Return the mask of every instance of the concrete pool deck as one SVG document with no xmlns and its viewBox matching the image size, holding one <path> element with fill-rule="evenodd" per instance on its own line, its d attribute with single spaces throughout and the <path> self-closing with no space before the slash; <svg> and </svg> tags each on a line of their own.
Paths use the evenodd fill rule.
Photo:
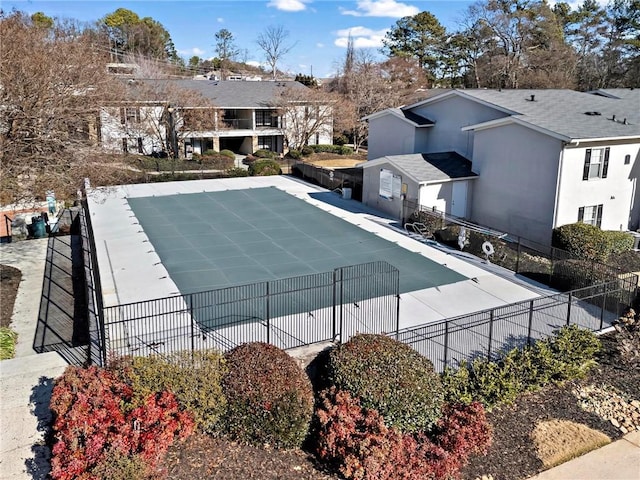
<svg viewBox="0 0 640 480">
<path fill-rule="evenodd" d="M 93 189 L 88 192 L 89 207 L 94 233 L 105 307 L 177 295 L 181 292 L 154 249 L 129 204 L 128 199 L 158 196 L 275 187 L 309 204 L 405 249 L 420 254 L 468 279 L 454 283 L 401 293 L 400 329 L 537 297 L 540 293 L 537 287 L 515 282 L 474 265 L 455 255 L 418 241 L 391 228 L 392 220 L 354 200 L 343 200 L 336 194 L 299 180 L 283 176 L 272 176 L 145 184 Z"/>
</svg>

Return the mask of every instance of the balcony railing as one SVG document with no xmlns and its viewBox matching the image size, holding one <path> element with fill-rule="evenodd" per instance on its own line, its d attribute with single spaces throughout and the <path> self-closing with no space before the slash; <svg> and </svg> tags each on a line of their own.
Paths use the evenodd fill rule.
<svg viewBox="0 0 640 480">
<path fill-rule="evenodd" d="M 253 128 L 251 119 L 223 119 L 223 123 L 228 127 L 234 129 L 251 129 Z"/>
</svg>

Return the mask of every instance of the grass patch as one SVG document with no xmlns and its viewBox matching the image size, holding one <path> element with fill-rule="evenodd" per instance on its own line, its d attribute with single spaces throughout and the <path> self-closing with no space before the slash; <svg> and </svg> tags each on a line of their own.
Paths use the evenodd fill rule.
<svg viewBox="0 0 640 480">
<path fill-rule="evenodd" d="M 610 438 L 606 435 L 585 425 L 564 420 L 555 420 L 544 421 L 537 424 L 532 435 L 538 457 L 546 468 L 551 468 L 610 443 Z"/>
<path fill-rule="evenodd" d="M 15 344 L 18 336 L 16 332 L 13 331 L 7 327 L 0 327 L 0 360 L 3 360 L 13 358 L 15 354 Z"/>
</svg>

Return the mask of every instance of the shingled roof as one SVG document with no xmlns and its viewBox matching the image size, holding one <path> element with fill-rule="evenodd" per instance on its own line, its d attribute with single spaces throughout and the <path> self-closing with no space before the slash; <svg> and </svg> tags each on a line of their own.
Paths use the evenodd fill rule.
<svg viewBox="0 0 640 480">
<path fill-rule="evenodd" d="M 405 173 L 419 183 L 435 183 L 464 178 L 477 177 L 477 174 L 471 171 L 472 162 L 455 152 L 439 152 L 437 153 L 392 155 L 378 158 L 362 164 L 365 169 L 374 166 L 384 163 L 389 163 Z"/>
<path fill-rule="evenodd" d="M 290 88 L 301 89 L 308 89 L 303 84 L 293 81 L 221 81 L 199 80 L 143 80 L 152 83 L 170 83 L 178 87 L 194 91 L 199 93 L 211 101 L 215 106 L 225 109 L 243 109 L 268 108 L 276 103 L 280 94 Z"/>
<path fill-rule="evenodd" d="M 507 90 L 469 89 L 467 90 L 454 90 L 404 108 L 410 110 L 418 106 L 430 103 L 451 95 L 457 95 L 477 101 L 489 106 L 494 106 L 511 113 L 505 119 L 481 124 L 476 127 L 485 127 L 511 120 L 515 120 L 524 125 L 528 125 L 537 129 L 567 140 L 606 138 L 640 137 L 640 89 L 623 89 L 609 90 L 610 96 L 605 96 L 571 90 L 549 89 L 524 90 L 520 89 Z"/>
</svg>

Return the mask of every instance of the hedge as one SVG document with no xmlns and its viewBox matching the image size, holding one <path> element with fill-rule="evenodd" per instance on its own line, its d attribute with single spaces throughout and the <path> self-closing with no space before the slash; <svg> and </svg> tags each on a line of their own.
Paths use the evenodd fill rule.
<svg viewBox="0 0 640 480">
<path fill-rule="evenodd" d="M 231 437 L 242 442 L 258 445 L 269 444 L 277 448 L 291 448 L 300 447 L 307 434 L 312 416 L 314 400 L 311 382 L 305 373 L 286 352 L 270 344 L 258 342 L 241 345 L 226 354 L 228 371 L 223 380 L 223 390 L 227 400 L 227 414 L 225 418 L 225 430 Z"/>
<path fill-rule="evenodd" d="M 494 362 L 483 359 L 477 359 L 470 363 L 462 362 L 458 370 L 446 369 L 442 376 L 447 401 L 468 403 L 474 401 L 481 401 L 488 409 L 503 403 L 511 403 L 523 392 L 536 390 L 552 382 L 559 382 L 583 377 L 595 363 L 595 357 L 600 348 L 600 342 L 594 333 L 573 325 L 557 330 L 552 337 L 537 341 L 533 346 L 522 349 L 515 348 L 504 354 L 499 360 Z"/>
<path fill-rule="evenodd" d="M 432 427 L 440 416 L 440 410 L 443 400 L 443 390 L 439 376 L 434 370 L 430 361 L 405 344 L 384 335 L 359 334 L 330 352 L 329 359 L 328 374 L 330 382 L 338 389 L 347 391 L 360 399 L 364 408 L 378 410 L 389 425 L 408 432 L 427 430 Z"/>
<path fill-rule="evenodd" d="M 617 231 L 604 231 L 595 226 L 580 222 L 572 224 L 564 225 L 553 230 L 553 245 L 567 251 L 577 257 L 590 260 L 605 261 L 613 254 L 617 254 L 632 248 L 634 239 L 629 233 Z"/>
<path fill-rule="evenodd" d="M 270 159 L 261 159 L 253 162 L 249 165 L 248 172 L 250 176 L 263 176 L 280 175 L 282 172 L 280 165 L 277 161 Z"/>
<path fill-rule="evenodd" d="M 332 153 L 340 155 L 349 155 L 353 154 L 353 149 L 350 147 L 342 145 L 334 145 L 320 144 L 318 145 L 310 145 L 308 146 L 313 152 L 318 153 Z"/>
</svg>

